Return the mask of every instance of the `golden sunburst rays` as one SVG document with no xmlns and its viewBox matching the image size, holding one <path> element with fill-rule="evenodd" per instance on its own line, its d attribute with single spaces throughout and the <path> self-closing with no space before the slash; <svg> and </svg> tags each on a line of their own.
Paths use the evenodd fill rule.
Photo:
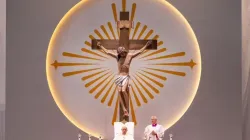
<svg viewBox="0 0 250 140">
<path fill-rule="evenodd" d="M 132 5 L 132 10 L 130 18 L 131 21 L 135 21 L 134 20 L 136 9 L 136 4 L 134 2 Z M 131 32 L 131 27 L 129 30 L 129 37 Z"/>
<path fill-rule="evenodd" d="M 93 65 L 99 65 L 95 63 L 77 63 L 63 62 L 59 62 L 56 60 L 50 65 L 54 66 L 55 69 L 59 68 L 58 67 L 73 66 L 87 66 L 90 65 L 88 66 Z"/>
<path fill-rule="evenodd" d="M 111 86 L 110 85 L 107 91 L 103 97 L 102 96 L 101 103 L 104 103 L 106 100 L 112 89 L 115 85 L 113 82 Z M 108 104 L 110 107 L 111 105 L 110 103 L 110 105 Z M 115 89 L 114 90 L 115 92 Z M 112 104 L 112 101 L 111 102 Z"/>
<path fill-rule="evenodd" d="M 117 98 L 115 107 L 112 120 L 112 125 L 114 125 L 114 122 L 118 121 L 117 120 L 118 113 L 119 103 L 120 98 L 118 95 Z M 114 96 L 114 94 L 116 90 L 114 90 L 114 92 L 112 96 Z M 112 97 L 112 99 L 113 99 L 113 98 Z"/>
<path fill-rule="evenodd" d="M 117 86 L 113 91 L 111 96 L 108 102 L 108 106 L 111 106 L 113 102 L 115 96 L 117 92 Z M 119 96 L 118 95 L 118 97 L 119 97 Z"/>
<path fill-rule="evenodd" d="M 93 51 L 89 50 L 85 48 L 82 48 L 79 54 L 75 53 L 67 52 L 63 52 L 62 55 L 64 57 L 70 60 L 67 62 L 60 62 L 57 60 L 53 60 L 55 61 L 51 64 L 55 69 L 56 70 L 61 67 L 69 67 L 67 68 L 73 67 L 73 70 L 71 71 L 66 72 L 62 73 L 63 78 L 64 77 L 67 77 L 76 75 L 83 74 L 94 71 L 99 69 L 103 69 L 104 67 L 100 64 L 107 60 L 107 57 Z"/>
<path fill-rule="evenodd" d="M 135 125 L 137 125 L 137 122 L 135 112 L 134 106 L 132 100 L 131 96 L 129 96 L 130 110 L 131 110 L 132 122 L 134 122 Z"/>
<path fill-rule="evenodd" d="M 149 70 L 165 73 L 167 74 L 171 74 L 177 76 L 184 76 L 187 74 L 184 72 L 174 71 L 162 69 L 152 68 L 145 68 Z"/>
<path fill-rule="evenodd" d="M 90 57 L 85 55 L 74 54 L 76 53 L 63 52 L 63 54 L 62 55 L 66 57 L 76 58 L 80 58 L 85 59 L 92 60 L 105 61 L 103 59 L 94 57 Z"/>
<path fill-rule="evenodd" d="M 173 75 L 182 77 L 186 76 L 186 72 L 184 72 L 176 70 L 169 70 L 166 68 L 175 67 L 190 67 L 192 70 L 196 64 L 192 58 L 190 61 L 184 62 L 168 62 L 172 60 L 172 58 L 184 57 L 187 54 L 184 52 L 180 52 L 168 54 L 164 53 L 161 53 L 165 50 L 166 52 L 166 48 L 161 48 L 148 54 L 140 58 L 138 58 L 142 61 L 143 61 L 147 62 L 143 68 L 143 72 L 144 72 L 152 76 L 157 77 L 163 80 L 165 79 L 159 75 Z M 159 85 L 158 83 L 157 85 Z M 162 74 L 159 74 L 160 73 Z"/>
<path fill-rule="evenodd" d="M 170 63 L 153 63 L 148 65 L 152 65 L 165 66 L 187 66 L 191 68 L 192 70 L 193 68 L 196 64 L 193 60 L 192 58 L 189 62 L 184 62 Z"/>
<path fill-rule="evenodd" d="M 171 54 L 168 55 L 164 55 L 152 58 L 145 59 L 148 60 L 157 60 L 171 58 L 185 56 L 185 52 L 180 52 Z M 157 52 L 156 50 L 154 53 Z M 152 53 L 151 52 L 151 54 L 152 54 Z"/>
<path fill-rule="evenodd" d="M 126 10 L 126 0 L 122 0 L 122 11 L 125 12 Z"/>
<path fill-rule="evenodd" d="M 119 98 L 117 88 L 114 82 L 115 78 L 115 74 L 109 66 L 103 65 L 106 62 L 110 62 L 111 57 L 101 50 L 91 50 L 91 40 L 96 39 L 102 39 L 115 40 L 119 39 L 119 30 L 116 24 L 118 20 L 118 10 L 116 4 L 112 3 L 111 5 L 113 18 L 115 22 L 109 21 L 105 24 L 101 25 L 97 28 L 93 30 L 92 34 L 89 35 L 87 40 L 83 41 L 83 46 L 80 48 L 78 53 L 72 52 L 63 52 L 62 55 L 65 59 L 71 59 L 67 62 L 63 62 L 56 60 L 51 64 L 55 69 L 55 70 L 61 67 L 75 68 L 71 70 L 67 69 L 67 72 L 63 72 L 62 75 L 64 77 L 79 76 L 87 89 L 88 89 L 88 94 L 93 95 L 93 97 L 109 107 L 114 106 L 113 118 L 112 119 L 112 124 L 118 119 L 119 109 Z M 134 59 L 144 64 L 141 68 L 137 69 L 134 73 L 130 73 L 131 76 L 129 90 L 129 99 L 131 117 L 133 122 L 137 123 L 135 111 L 136 111 L 136 107 L 140 107 L 159 95 L 162 87 L 163 88 L 167 80 L 168 75 L 173 75 L 178 77 L 182 77 L 186 76 L 186 72 L 178 71 L 178 67 L 190 67 L 192 70 L 196 64 L 193 59 L 186 62 L 170 62 L 174 58 L 185 57 L 186 53 L 182 52 L 168 53 L 169 46 L 166 46 L 163 41 L 160 40 L 160 36 L 156 34 L 154 30 L 138 21 L 134 23 L 134 28 L 129 30 L 130 39 L 135 40 L 151 40 L 149 39 L 158 40 L 157 50 L 146 50 Z M 130 12 L 130 20 L 134 21 L 137 8 L 136 3 L 133 3 Z M 122 6 L 120 11 L 124 11 L 128 10 L 126 0 L 122 0 Z M 175 70 L 168 70 L 169 67 L 175 67 Z"/>
<path fill-rule="evenodd" d="M 93 74 L 92 74 L 82 77 L 83 82 L 84 81 L 91 78 L 96 77 L 94 80 L 92 80 L 84 85 L 86 86 L 84 87 L 89 87 L 104 77 L 108 74 L 110 74 L 110 71 L 106 70 L 102 70 L 102 71 L 97 72 Z"/>
<path fill-rule="evenodd" d="M 148 101 L 147 99 L 141 90 L 141 89 L 135 81 L 134 79 L 131 79 L 132 82 L 131 88 L 134 93 L 134 90 L 136 88 L 137 91 L 137 94 L 139 94 L 140 97 L 141 97 L 142 100 L 144 103 L 148 103 Z M 134 87 L 136 87 L 134 88 Z"/>
<path fill-rule="evenodd" d="M 108 27 L 111 32 L 114 39 L 116 40 L 116 38 L 113 27 L 111 23 L 112 22 L 108 22 Z"/>
<path fill-rule="evenodd" d="M 118 21 L 118 17 L 116 5 L 115 3 L 112 3 L 112 10 L 115 22 L 117 23 Z M 119 37 L 119 29 L 120 28 L 116 27 L 117 34 Z"/>
<path fill-rule="evenodd" d="M 137 22 L 132 36 L 132 39 L 134 39 L 136 34 L 138 31 L 141 24 L 140 22 Z"/>
<path fill-rule="evenodd" d="M 83 73 L 91 72 L 96 70 L 103 69 L 101 68 L 94 68 L 92 69 L 86 69 L 74 71 L 67 72 L 63 73 L 63 75 L 64 77 L 71 76 Z"/>
<path fill-rule="evenodd" d="M 111 22 L 107 22 L 107 24 L 101 25 L 99 30 L 97 29 L 94 30 L 94 32 L 97 37 L 92 36 L 94 35 L 89 35 L 89 37 L 91 40 L 94 39 L 110 39 L 108 40 L 112 39 L 116 39 L 115 40 L 119 38 L 120 37 L 116 35 L 114 31 L 114 26 Z M 92 44 L 86 41 L 87 42 L 90 47 L 91 45 Z"/>
</svg>

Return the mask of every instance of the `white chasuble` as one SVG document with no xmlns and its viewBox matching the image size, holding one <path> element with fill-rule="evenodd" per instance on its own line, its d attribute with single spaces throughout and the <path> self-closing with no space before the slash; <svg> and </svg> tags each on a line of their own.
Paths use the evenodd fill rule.
<svg viewBox="0 0 250 140">
<path fill-rule="evenodd" d="M 156 124 L 158 125 L 149 125 L 145 128 L 144 135 L 144 140 L 162 140 L 164 136 L 164 131 L 165 131 L 162 125 Z M 153 130 L 156 134 L 157 135 L 153 135 L 152 132 Z"/>
<path fill-rule="evenodd" d="M 134 138 L 130 135 L 125 135 L 119 134 L 121 135 L 117 135 L 114 139 L 115 140 L 134 140 Z"/>
</svg>

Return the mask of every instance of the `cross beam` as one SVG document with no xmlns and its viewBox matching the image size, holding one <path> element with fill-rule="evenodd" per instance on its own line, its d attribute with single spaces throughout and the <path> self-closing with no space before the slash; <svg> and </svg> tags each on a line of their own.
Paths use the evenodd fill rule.
<svg viewBox="0 0 250 140">
<path fill-rule="evenodd" d="M 96 50 L 99 49 L 101 49 L 97 46 L 97 42 L 99 42 L 104 46 L 105 46 L 106 49 L 111 50 L 116 50 L 119 45 L 120 47 L 120 40 L 112 40 L 102 39 L 104 40 L 97 39 L 93 39 L 92 42 L 92 49 Z M 139 50 L 149 41 L 151 41 L 149 40 L 129 40 L 129 45 L 128 50 Z M 152 44 L 147 47 L 146 49 L 149 50 L 156 50 L 157 44 L 157 40 L 151 40 L 152 41 Z"/>
</svg>

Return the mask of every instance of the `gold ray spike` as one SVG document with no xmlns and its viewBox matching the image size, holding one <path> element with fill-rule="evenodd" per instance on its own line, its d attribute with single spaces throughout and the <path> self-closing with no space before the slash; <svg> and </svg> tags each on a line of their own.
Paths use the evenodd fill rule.
<svg viewBox="0 0 250 140">
<path fill-rule="evenodd" d="M 97 36 L 101 39 L 104 39 L 100 32 L 96 29 L 94 31 Z"/>
<path fill-rule="evenodd" d="M 112 22 L 108 22 L 108 26 L 111 32 L 114 39 L 116 40 L 116 37 L 114 32 L 113 27 L 111 23 Z"/>
<path fill-rule="evenodd" d="M 156 40 L 158 40 L 159 36 L 160 35 L 156 35 L 151 39 Z"/>
<path fill-rule="evenodd" d="M 152 89 L 155 93 L 159 94 L 159 90 L 157 89 L 148 82 L 143 78 L 137 74 L 135 75 L 140 78 L 146 85 Z"/>
<path fill-rule="evenodd" d="M 144 33 L 147 28 L 147 24 L 146 26 L 145 24 L 139 35 L 137 39 L 139 40 Z"/>
<path fill-rule="evenodd" d="M 133 21 L 134 19 L 135 14 L 136 10 L 136 3 L 133 3 L 132 6 L 132 10 L 130 20 Z M 129 28 L 129 35 L 130 37 L 131 28 Z"/>
<path fill-rule="evenodd" d="M 141 24 L 140 22 L 137 22 L 133 35 L 132 38 L 133 40 Z"/>
<path fill-rule="evenodd" d="M 91 47 L 91 43 L 87 41 L 85 41 L 85 45 L 88 45 L 86 46 Z"/>
<path fill-rule="evenodd" d="M 108 106 L 111 106 L 116 92 L 117 90 L 117 88 L 115 88 L 110 99 L 108 103 Z M 118 97 L 119 99 L 119 96 Z"/>
<path fill-rule="evenodd" d="M 161 76 L 157 74 L 143 70 L 142 71 L 153 76 L 162 80 L 167 80 L 167 78 L 163 76 Z"/>
<path fill-rule="evenodd" d="M 165 59 L 169 58 L 178 57 L 185 56 L 185 52 L 178 52 L 180 53 L 176 53 L 168 55 L 158 57 L 147 59 L 146 60 L 146 61 L 150 60 L 154 60 Z"/>
<path fill-rule="evenodd" d="M 133 121 L 136 126 L 137 124 L 137 122 L 134 108 L 133 103 L 131 99 L 131 96 L 129 96 L 130 107 L 131 109 L 132 123 Z"/>
<path fill-rule="evenodd" d="M 107 69 L 105 70 L 104 70 L 97 72 L 93 74 L 92 74 L 82 77 L 83 82 L 84 81 L 95 76 L 100 74 L 106 71 L 108 71 L 108 69 Z"/>
<path fill-rule="evenodd" d="M 89 87 L 90 86 L 105 76 L 111 72 L 108 72 L 104 74 L 91 81 L 86 84 L 85 83 L 85 87 Z"/>
<path fill-rule="evenodd" d="M 196 64 L 191 58 L 190 62 L 186 62 L 172 63 L 154 63 L 149 65 L 157 65 L 170 66 L 189 66 L 192 70 L 193 68 Z"/>
<path fill-rule="evenodd" d="M 160 87 L 161 87 L 165 86 L 161 83 L 157 81 L 152 78 L 151 78 L 148 76 L 140 72 L 138 73 L 140 74 L 148 79 Z M 162 76 L 156 75 L 158 74 L 150 73 L 156 76 L 166 80 L 166 78 Z M 145 72 L 145 71 L 144 70 L 144 72 Z"/>
<path fill-rule="evenodd" d="M 112 10 L 114 18 L 114 19 L 117 23 L 118 19 L 116 7 L 116 4 L 114 3 L 112 3 Z"/>
<path fill-rule="evenodd" d="M 70 66 L 80 66 L 95 65 L 99 65 L 95 63 L 71 63 L 63 62 L 59 62 L 56 60 L 55 59 L 54 63 L 50 64 L 53 66 L 54 66 L 55 70 L 56 69 L 59 67 L 63 67 L 62 66 L 64 67 L 67 66 L 65 67 Z"/>
<path fill-rule="evenodd" d="M 166 51 L 167 49 L 166 48 L 162 48 L 158 50 L 151 53 L 140 58 L 140 59 L 144 58 L 158 54 Z"/>
<path fill-rule="evenodd" d="M 101 103 L 103 103 L 107 100 L 106 99 L 108 96 L 110 92 L 114 85 L 114 81 L 110 86 L 109 88 L 101 100 Z"/>
<path fill-rule="evenodd" d="M 130 21 L 133 21 L 135 16 L 136 8 L 136 3 L 133 3 L 132 6 L 132 10 L 130 19 L 132 20 Z"/>
<path fill-rule="evenodd" d="M 132 78 L 131 82 L 132 81 L 136 88 L 139 93 L 139 94 L 144 102 L 145 103 L 147 103 L 148 102 L 146 98 L 143 94 L 139 87 L 138 86 L 134 81 Z"/>
<path fill-rule="evenodd" d="M 92 69 L 80 70 L 78 71 L 66 72 L 62 74 L 64 78 L 65 77 L 66 77 L 74 75 L 83 73 L 97 70 L 101 69 L 103 68 L 94 68 Z"/>
<path fill-rule="evenodd" d="M 114 3 L 112 3 L 112 9 L 115 22 L 119 21 L 118 20 L 117 12 L 116 8 L 116 4 Z M 117 30 L 118 38 L 119 36 L 119 32 L 118 28 L 116 28 Z"/>
<path fill-rule="evenodd" d="M 95 96 L 96 99 L 99 98 L 99 97 L 107 87 L 110 83 L 113 78 L 114 80 L 114 74 L 112 78 L 109 78 L 111 79 L 107 82 L 106 83 L 102 88 Z M 106 78 L 104 79 L 106 80 L 110 77 Z M 96 85 L 96 87 L 97 87 L 97 86 Z"/>
<path fill-rule="evenodd" d="M 151 68 L 145 68 L 148 69 L 161 72 L 175 75 L 180 76 L 184 76 L 187 75 L 183 72 L 174 71 L 166 70 L 159 69 Z"/>
<path fill-rule="evenodd" d="M 61 55 L 68 57 L 81 58 L 86 59 L 95 60 L 104 61 L 104 60 L 90 57 L 80 55 L 67 52 L 63 52 L 63 54 Z"/>
<path fill-rule="evenodd" d="M 109 75 L 100 82 L 89 91 L 90 95 L 91 94 L 96 91 L 96 89 L 100 87 L 106 80 L 107 79 L 108 79 L 113 75 L 111 74 Z"/>
<path fill-rule="evenodd" d="M 119 95 L 117 98 L 115 107 L 112 120 L 112 124 L 113 126 L 115 121 L 116 123 L 118 113 L 118 109 L 119 105 L 118 107 L 119 103 Z"/>
<path fill-rule="evenodd" d="M 125 12 L 126 10 L 126 0 L 122 0 L 122 11 Z"/>
<path fill-rule="evenodd" d="M 101 28 L 104 33 L 109 40 L 110 40 L 110 37 L 104 25 L 101 25 Z"/>
<path fill-rule="evenodd" d="M 138 77 L 134 77 L 139 84 L 144 90 L 151 99 L 155 98 L 154 97 L 146 87 L 136 78 Z"/>
<path fill-rule="evenodd" d="M 134 90 L 133 86 L 131 86 L 131 90 L 135 98 L 135 99 L 137 106 L 141 106 L 141 104 Z"/>
<path fill-rule="evenodd" d="M 92 40 L 96 38 L 92 35 L 89 35 L 89 38 Z"/>
<path fill-rule="evenodd" d="M 159 41 L 161 42 L 158 42 L 157 46 L 159 47 L 159 46 L 163 45 L 163 41 Z"/>
<path fill-rule="evenodd" d="M 152 35 L 154 31 L 152 30 L 150 30 L 144 38 L 144 40 L 146 40 Z"/>
<path fill-rule="evenodd" d="M 90 54 L 104 58 L 108 59 L 106 58 L 108 57 L 105 57 L 99 54 L 84 48 L 81 49 L 81 50 L 86 53 Z"/>
</svg>

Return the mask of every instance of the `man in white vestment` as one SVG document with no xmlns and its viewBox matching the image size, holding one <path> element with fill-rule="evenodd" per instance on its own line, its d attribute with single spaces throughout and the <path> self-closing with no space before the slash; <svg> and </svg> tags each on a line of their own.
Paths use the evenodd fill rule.
<svg viewBox="0 0 250 140">
<path fill-rule="evenodd" d="M 144 134 L 144 140 L 162 140 L 164 136 L 164 131 L 165 131 L 162 125 L 157 124 L 157 118 L 156 116 L 152 116 L 151 118 L 151 122 L 152 124 L 147 126 L 145 129 Z"/>
<path fill-rule="evenodd" d="M 125 126 L 123 126 L 121 130 L 122 132 L 123 133 L 116 135 L 118 136 L 115 136 L 114 140 L 134 140 L 133 136 L 128 134 L 127 133 L 127 127 Z"/>
</svg>

